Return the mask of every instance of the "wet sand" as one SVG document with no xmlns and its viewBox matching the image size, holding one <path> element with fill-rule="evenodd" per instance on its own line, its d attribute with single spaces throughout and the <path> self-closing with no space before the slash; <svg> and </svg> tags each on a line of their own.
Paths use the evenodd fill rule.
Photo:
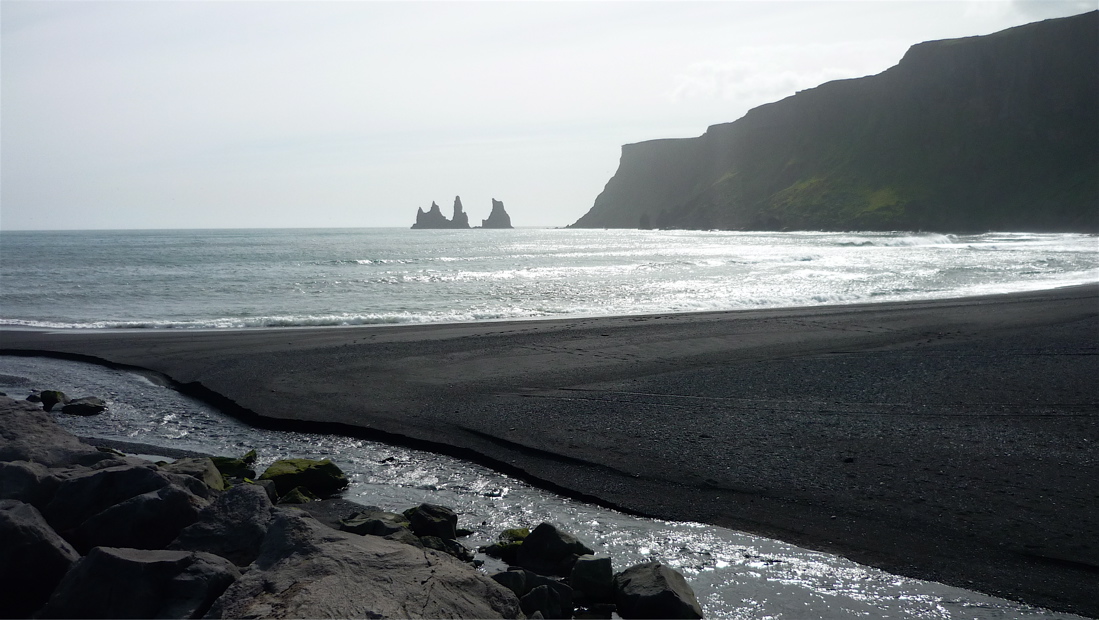
<svg viewBox="0 0 1099 620">
<path fill-rule="evenodd" d="M 939 581 L 1041 606 L 1099 617 L 1099 301 L 1099 284 L 1057 290 L 955 300 L 731 312 L 446 325 L 186 331 L 58 331 L 7 329 L 0 331 L 2 352 L 65 354 L 154 370 L 260 425 L 348 432 L 466 457 L 577 496 L 645 515 L 718 524 L 840 554 L 900 574 Z"/>
</svg>

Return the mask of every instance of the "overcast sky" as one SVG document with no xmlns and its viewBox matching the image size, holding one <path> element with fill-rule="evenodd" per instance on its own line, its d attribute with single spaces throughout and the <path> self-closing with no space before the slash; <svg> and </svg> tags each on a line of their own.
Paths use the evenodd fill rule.
<svg viewBox="0 0 1099 620">
<path fill-rule="evenodd" d="M 119 2 L 1 1 L 0 15 L 0 229 L 31 229 L 411 226 L 417 209 L 436 201 L 449 217 L 454 196 L 460 195 L 474 225 L 489 215 L 491 198 L 502 200 L 517 226 L 565 226 L 584 214 L 617 168 L 621 145 L 650 139 L 701 135 L 709 125 L 736 120 L 748 110 L 829 80 L 876 74 L 897 63 L 908 47 L 920 41 L 985 34 L 1020 24 L 1095 9 L 1095 2 L 633 2 Z"/>
</svg>

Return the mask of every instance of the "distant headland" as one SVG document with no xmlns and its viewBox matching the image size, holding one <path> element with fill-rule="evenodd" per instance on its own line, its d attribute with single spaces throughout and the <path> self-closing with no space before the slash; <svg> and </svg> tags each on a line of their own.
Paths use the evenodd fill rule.
<svg viewBox="0 0 1099 620">
<path fill-rule="evenodd" d="M 989 35 L 921 43 L 912 47 L 897 65 L 875 76 L 829 82 L 751 111 L 735 122 L 711 126 L 701 137 L 655 140 L 623 146 L 619 168 L 591 207 L 572 227 L 755 230 L 917 230 L 947 232 L 1021 231 L 1099 233 L 1099 12 L 1093 12 L 1020 26 Z"/>
<path fill-rule="evenodd" d="M 439 206 L 433 201 L 428 211 L 418 208 L 415 222 L 410 228 L 415 229 L 470 229 L 468 214 L 464 212 L 460 197 L 456 196 L 454 201 L 452 218 L 448 219 L 442 214 Z M 512 228 L 510 217 L 505 210 L 502 202 L 492 198 L 492 209 L 488 218 L 483 220 L 479 228 L 492 229 L 508 229 Z"/>
</svg>

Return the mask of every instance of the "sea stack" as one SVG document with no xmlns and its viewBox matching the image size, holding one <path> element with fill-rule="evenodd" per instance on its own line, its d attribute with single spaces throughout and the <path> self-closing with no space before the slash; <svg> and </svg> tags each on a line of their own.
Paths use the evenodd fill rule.
<svg viewBox="0 0 1099 620">
<path fill-rule="evenodd" d="M 442 214 L 439 206 L 433 201 L 429 210 L 425 213 L 422 208 L 418 208 L 416 222 L 412 225 L 411 229 L 469 229 L 468 215 L 464 211 L 459 196 L 455 196 L 452 219 L 448 219 Z"/>
<path fill-rule="evenodd" d="M 505 229 L 512 229 L 510 217 L 505 210 L 502 202 L 492 198 L 492 211 L 487 219 L 482 220 L 482 228 Z"/>
</svg>

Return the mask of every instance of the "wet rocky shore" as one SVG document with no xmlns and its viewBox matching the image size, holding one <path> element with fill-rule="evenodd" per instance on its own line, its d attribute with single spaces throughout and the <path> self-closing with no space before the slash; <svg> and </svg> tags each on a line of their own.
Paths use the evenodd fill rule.
<svg viewBox="0 0 1099 620">
<path fill-rule="evenodd" d="M 280 617 L 554 617 L 702 617 L 701 609 L 682 575 L 658 563 L 639 564 L 616 573 L 609 558 L 595 556 L 585 544 L 551 524 L 501 532 L 498 542 L 481 550 L 508 563 L 509 569 L 487 574 L 462 540 L 453 509 L 425 503 L 397 514 L 352 503 L 338 498 L 347 481 L 335 463 L 302 459 L 279 460 L 261 474 L 251 469 L 254 453 L 235 458 L 193 456 L 155 462 L 84 442 L 58 426 L 44 409 L 67 404 L 64 394 L 45 394 L 37 404 L 0 396 L 0 539 L 0 580 L 9 586 L 0 595 L 4 617 Z"/>
</svg>

